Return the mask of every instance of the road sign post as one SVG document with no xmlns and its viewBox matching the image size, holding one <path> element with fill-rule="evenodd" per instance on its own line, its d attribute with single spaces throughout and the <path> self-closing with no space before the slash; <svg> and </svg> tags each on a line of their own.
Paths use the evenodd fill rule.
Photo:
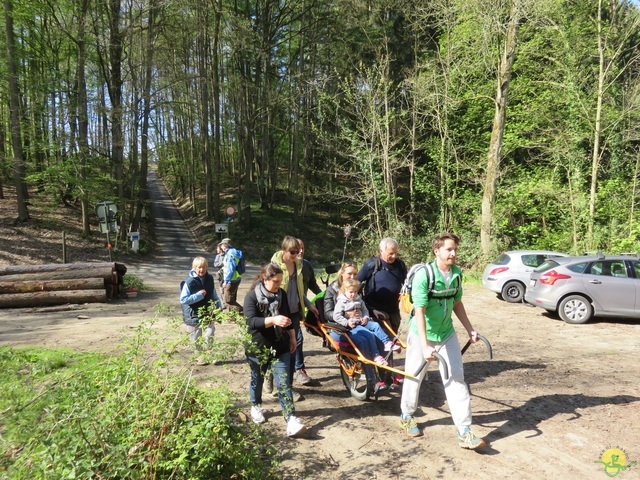
<svg viewBox="0 0 640 480">
<path fill-rule="evenodd" d="M 117 214 L 118 210 L 115 202 L 107 200 L 103 200 L 96 205 L 95 210 L 96 214 L 100 220 L 99 227 L 101 233 L 106 233 L 107 241 L 107 246 L 109 253 L 109 261 L 112 261 L 111 252 L 111 245 L 109 235 L 110 232 L 114 233 L 118 233 L 118 226 L 115 218 Z"/>
</svg>

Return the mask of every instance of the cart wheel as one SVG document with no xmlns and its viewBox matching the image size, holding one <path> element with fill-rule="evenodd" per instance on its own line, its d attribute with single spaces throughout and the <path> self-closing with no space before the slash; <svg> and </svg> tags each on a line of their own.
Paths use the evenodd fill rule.
<svg viewBox="0 0 640 480">
<path fill-rule="evenodd" d="M 339 355 L 338 358 L 340 364 L 342 380 L 347 390 L 353 398 L 362 401 L 366 400 L 369 396 L 373 395 L 373 392 L 369 390 L 366 376 L 362 368 L 361 363 L 356 361 L 349 357 L 343 355 Z"/>
</svg>

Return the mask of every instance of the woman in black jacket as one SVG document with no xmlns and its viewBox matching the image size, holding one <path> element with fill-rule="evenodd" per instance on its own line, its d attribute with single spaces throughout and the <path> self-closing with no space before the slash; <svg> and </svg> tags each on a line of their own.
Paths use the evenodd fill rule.
<svg viewBox="0 0 640 480">
<path fill-rule="evenodd" d="M 262 392 L 265 373 L 269 367 L 272 370 L 283 414 L 287 424 L 287 435 L 293 437 L 304 433 L 306 428 L 295 415 L 295 408 L 292 398 L 291 384 L 289 378 L 291 355 L 295 352 L 297 344 L 294 328 L 291 321 L 286 292 L 280 288 L 284 272 L 277 264 L 271 263 L 263 267 L 256 282 L 245 297 L 243 307 L 249 334 L 252 338 L 252 346 L 246 349 L 246 356 L 251 369 L 250 395 L 252 420 L 257 424 L 265 421 L 262 406 Z"/>
</svg>

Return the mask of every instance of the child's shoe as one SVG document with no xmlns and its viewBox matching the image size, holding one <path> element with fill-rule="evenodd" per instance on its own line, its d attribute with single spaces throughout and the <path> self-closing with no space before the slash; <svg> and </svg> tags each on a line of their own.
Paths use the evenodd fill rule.
<svg viewBox="0 0 640 480">
<path fill-rule="evenodd" d="M 413 437 L 417 437 L 422 436 L 422 432 L 416 424 L 413 416 L 409 415 L 402 414 L 400 422 L 404 430 L 407 435 Z"/>
<path fill-rule="evenodd" d="M 392 378 L 392 382 L 390 386 L 388 387 L 392 390 L 396 390 L 400 389 L 404 380 L 404 376 L 397 374 L 393 374 Z"/>
<path fill-rule="evenodd" d="M 385 345 L 384 347 L 385 351 L 389 352 L 387 351 L 399 352 L 401 349 L 400 345 L 394 343 L 393 341 L 389 340 Z"/>
<path fill-rule="evenodd" d="M 373 359 L 376 364 L 384 366 L 388 366 L 388 362 L 385 359 L 385 358 L 380 355 L 378 355 Z"/>
<path fill-rule="evenodd" d="M 384 382 L 382 381 L 378 381 L 375 386 L 374 389 L 376 393 L 381 392 L 388 390 L 389 386 Z"/>
</svg>

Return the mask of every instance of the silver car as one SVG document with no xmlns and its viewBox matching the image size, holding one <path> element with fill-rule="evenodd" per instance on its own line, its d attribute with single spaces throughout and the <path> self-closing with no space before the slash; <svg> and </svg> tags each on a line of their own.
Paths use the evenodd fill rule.
<svg viewBox="0 0 640 480">
<path fill-rule="evenodd" d="M 488 289 L 499 294 L 506 301 L 512 303 L 522 302 L 526 289 L 526 287 L 529 283 L 531 273 L 549 257 L 566 256 L 566 254 L 557 252 L 541 250 L 518 250 L 516 251 L 508 251 L 498 256 L 496 260 L 486 266 L 482 278 L 483 285 Z"/>
<path fill-rule="evenodd" d="M 526 302 L 546 309 L 551 312 L 557 312 L 564 321 L 571 324 L 581 324 L 590 320 L 593 316 L 622 317 L 640 318 L 640 258 L 639 254 L 610 256 L 599 254 L 595 256 L 578 256 L 549 259 L 532 274 L 525 296 Z"/>
</svg>

